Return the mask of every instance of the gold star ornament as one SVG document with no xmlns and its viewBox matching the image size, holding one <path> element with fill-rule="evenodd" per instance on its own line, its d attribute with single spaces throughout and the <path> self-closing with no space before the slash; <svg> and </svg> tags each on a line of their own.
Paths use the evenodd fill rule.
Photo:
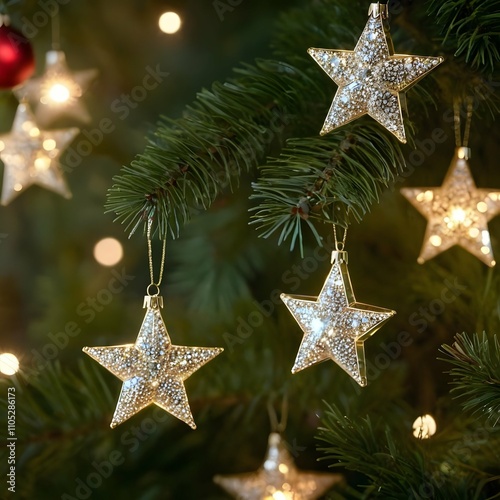
<svg viewBox="0 0 500 500">
<path fill-rule="evenodd" d="M 189 347 L 172 345 L 160 312 L 163 303 L 162 296 L 146 296 L 144 304 L 147 310 L 135 344 L 104 347 L 84 347 L 83 351 L 124 382 L 110 426 L 114 428 L 153 403 L 184 422 L 195 430 L 196 426 L 190 408 L 185 388 L 184 381 L 201 367 L 222 352 L 223 348 Z"/>
<path fill-rule="evenodd" d="M 477 189 L 468 166 L 468 160 L 470 156 L 470 149 L 465 147 L 457 147 L 451 164 L 441 187 L 437 188 L 404 188 L 400 191 L 408 200 L 428 221 L 423 245 L 418 260 L 421 264 L 455 245 L 459 245 L 491 268 L 495 265 L 487 222 L 500 213 L 500 191 L 494 191 L 490 189 Z"/>
<path fill-rule="evenodd" d="M 33 105 L 38 122 L 46 127 L 61 117 L 68 117 L 86 123 L 91 122 L 91 117 L 87 109 L 82 103 L 80 98 L 97 75 L 97 70 L 93 69 L 79 71 L 72 73 L 66 63 L 65 53 L 57 50 L 51 50 L 46 53 L 46 65 L 44 74 L 40 77 L 31 79 L 15 89 L 18 98 L 26 99 Z"/>
<path fill-rule="evenodd" d="M 1 200 L 2 205 L 7 205 L 18 195 L 32 185 L 38 185 L 53 191 L 67 198 L 71 198 L 71 193 L 64 179 L 59 162 L 59 158 L 63 151 L 79 132 L 79 128 L 71 128 L 55 130 L 42 130 L 36 125 L 35 120 L 26 103 L 21 102 L 17 109 L 12 128 L 10 134 L 0 135 L 0 158 L 4 164 L 4 171 Z"/>
<path fill-rule="evenodd" d="M 294 373 L 331 358 L 361 386 L 367 386 L 364 342 L 371 336 L 389 319 L 394 315 L 395 311 L 356 302 L 347 268 L 347 253 L 343 251 L 335 251 L 332 255 L 333 265 L 318 298 L 281 294 L 281 298 L 303 331 L 304 335 L 292 371 Z"/>
<path fill-rule="evenodd" d="M 267 452 L 263 465 L 255 472 L 232 475 L 219 475 L 214 477 L 214 482 L 220 486 L 236 499 L 243 500 L 313 500 L 320 497 L 335 484 L 343 481 L 343 476 L 336 474 L 299 471 L 296 467 L 284 441 L 278 433 L 270 433 Z"/>
<path fill-rule="evenodd" d="M 384 30 L 383 19 L 388 18 L 388 7 L 384 4 L 372 3 L 369 10 L 369 19 L 353 51 L 311 48 L 307 51 L 321 67 L 339 87 L 336 93 L 320 134 L 323 135 L 366 114 L 372 117 L 405 144 L 406 139 L 401 108 L 400 93 L 406 90 L 445 60 L 441 57 L 434 57 L 392 54 L 392 42 L 388 42 Z"/>
</svg>

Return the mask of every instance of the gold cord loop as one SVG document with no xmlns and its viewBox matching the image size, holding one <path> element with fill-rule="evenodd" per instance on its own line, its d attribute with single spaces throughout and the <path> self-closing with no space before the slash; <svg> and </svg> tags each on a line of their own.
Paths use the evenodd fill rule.
<svg viewBox="0 0 500 500">
<path fill-rule="evenodd" d="M 470 130 L 473 111 L 473 100 L 470 96 L 466 98 L 466 107 L 467 111 L 463 140 L 461 136 L 461 131 L 460 102 L 457 100 L 454 101 L 454 121 L 455 141 L 457 147 L 468 147 L 468 145 L 470 134 Z"/>
<path fill-rule="evenodd" d="M 333 224 L 333 230 L 335 246 L 336 251 L 343 252 L 345 248 L 347 233 L 348 229 L 347 226 L 344 230 L 342 241 L 339 241 L 337 237 L 337 233 L 336 226 L 337 225 Z M 348 216 L 349 215 L 350 207 L 348 207 L 346 212 L 346 216 Z"/>
<path fill-rule="evenodd" d="M 149 218 L 148 222 L 147 235 L 148 257 L 149 263 L 150 279 L 150 283 L 147 288 L 147 294 L 150 296 L 158 296 L 160 292 L 160 285 L 162 281 L 163 276 L 165 259 L 166 249 L 166 239 L 163 240 L 162 253 L 159 276 L 157 282 L 155 282 L 154 277 L 153 263 L 152 248 L 151 236 L 152 222 L 152 218 Z M 151 293 L 151 290 L 156 288 L 156 293 Z"/>
<path fill-rule="evenodd" d="M 288 415 L 288 396 L 286 391 L 282 398 L 281 409 L 281 419 L 279 420 L 275 409 L 273 403 L 274 397 L 270 396 L 267 403 L 267 407 L 271 426 L 271 432 L 282 433 L 285 431 L 287 423 Z"/>
<path fill-rule="evenodd" d="M 60 50 L 60 16 L 59 9 L 58 7 L 55 13 L 52 17 L 52 50 Z"/>
</svg>

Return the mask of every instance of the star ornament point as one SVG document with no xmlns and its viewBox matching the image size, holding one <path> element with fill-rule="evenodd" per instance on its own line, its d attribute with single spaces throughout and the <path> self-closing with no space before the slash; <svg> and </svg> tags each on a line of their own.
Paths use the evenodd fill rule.
<svg viewBox="0 0 500 500">
<path fill-rule="evenodd" d="M 427 188 L 401 188 L 401 194 L 428 220 L 423 245 L 417 261 L 421 264 L 456 245 L 460 246 L 487 265 L 493 267 L 496 263 L 494 259 L 489 230 L 487 225 L 490 220 L 500 213 L 500 190 L 494 191 L 490 189 L 478 189 L 475 184 L 468 163 L 470 148 L 458 147 L 456 151 L 441 187 Z"/>
<path fill-rule="evenodd" d="M 317 363 L 330 359 L 336 363 L 361 386 L 367 386 L 364 342 L 394 315 L 396 311 L 356 302 L 348 271 L 346 252 L 334 252 L 334 262 L 318 297 L 310 297 L 282 294 L 281 298 L 303 331 L 304 335 L 292 371 L 296 373 Z"/>
<path fill-rule="evenodd" d="M 393 134 L 402 142 L 406 142 L 399 92 L 404 92 L 444 61 L 442 57 L 423 56 L 392 54 L 384 30 L 382 15 L 375 16 L 370 15 L 366 25 L 353 51 L 316 48 L 309 48 L 308 52 L 318 64 L 338 86 L 335 96 L 322 128 L 320 135 L 324 135 L 366 114 L 373 118 Z"/>
<path fill-rule="evenodd" d="M 172 415 L 189 425 L 192 429 L 196 429 L 184 384 L 185 380 L 205 364 L 223 352 L 222 348 L 176 346 L 172 344 L 160 312 L 159 306 L 149 302 L 146 313 L 135 344 L 99 347 L 84 347 L 83 351 L 99 363 L 123 382 L 121 391 L 110 426 L 114 428 L 151 404 L 155 404 Z"/>
<path fill-rule="evenodd" d="M 26 103 L 21 102 L 18 107 L 10 133 L 0 136 L 0 158 L 4 164 L 4 173 L 1 198 L 1 204 L 5 206 L 32 185 L 36 185 L 53 191 L 66 198 L 71 198 L 71 193 L 62 174 L 59 158 L 67 146 L 79 133 L 79 128 L 73 128 L 50 130 L 43 130 L 38 127 L 33 116 Z"/>
<path fill-rule="evenodd" d="M 220 486 L 235 498 L 242 500 L 286 500 L 290 499 L 305 500 L 313 500 L 319 498 L 335 484 L 343 481 L 343 476 L 339 474 L 301 471 L 297 469 L 284 441 L 278 433 L 271 433 L 268 442 L 268 447 L 263 465 L 257 471 L 231 475 L 218 475 L 214 477 L 214 482 Z"/>
</svg>

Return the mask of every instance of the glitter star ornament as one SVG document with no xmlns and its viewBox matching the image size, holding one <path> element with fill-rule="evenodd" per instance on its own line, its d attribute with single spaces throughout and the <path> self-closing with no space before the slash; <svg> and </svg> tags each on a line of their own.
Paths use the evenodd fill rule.
<svg viewBox="0 0 500 500">
<path fill-rule="evenodd" d="M 300 471 L 296 467 L 284 441 L 278 433 L 270 433 L 267 452 L 263 465 L 255 472 L 232 475 L 219 475 L 214 477 L 214 482 L 224 489 L 235 498 L 239 500 L 311 500 L 319 498 L 336 483 L 343 481 L 343 477 L 339 474 L 321 473 Z"/>
<path fill-rule="evenodd" d="M 376 332 L 395 312 L 391 310 L 359 303 L 355 299 L 347 267 L 347 253 L 343 251 L 335 251 L 332 255 L 332 267 L 318 298 L 281 294 L 281 298 L 303 331 L 304 336 L 292 370 L 295 373 L 317 363 L 330 359 L 334 361 L 356 381 L 362 386 L 367 386 L 364 342 Z"/>
<path fill-rule="evenodd" d="M 323 135 L 366 114 L 372 117 L 405 144 L 406 140 L 399 93 L 405 91 L 442 62 L 444 58 L 410 55 L 392 54 L 392 42 L 388 41 L 384 29 L 383 21 L 388 15 L 388 7 L 384 4 L 373 3 L 370 7 L 368 21 L 353 51 L 311 48 L 307 51 L 321 67 L 339 87 L 320 133 Z"/>
<path fill-rule="evenodd" d="M 0 135 L 0 158 L 4 164 L 4 171 L 1 200 L 1 205 L 7 205 L 18 195 L 32 185 L 37 185 L 55 192 L 66 198 L 71 198 L 71 193 L 63 176 L 59 162 L 59 158 L 63 151 L 79 132 L 79 128 L 71 128 L 47 131 L 39 129 L 31 112 L 26 103 L 21 102 L 17 109 L 12 128 L 10 134 Z"/>
<path fill-rule="evenodd" d="M 47 126 L 64 116 L 85 123 L 91 122 L 91 117 L 87 109 L 82 103 L 80 98 L 97 75 L 97 70 L 93 69 L 79 71 L 72 73 L 66 63 L 65 52 L 56 50 L 46 52 L 46 66 L 44 74 L 40 77 L 26 81 L 23 85 L 14 90 L 18 98 L 26 99 L 33 105 L 38 123 Z"/>
<path fill-rule="evenodd" d="M 222 352 L 222 348 L 193 347 L 177 346 L 172 344 L 160 312 L 163 303 L 162 296 L 145 296 L 144 306 L 147 310 L 135 344 L 99 347 L 84 347 L 83 351 L 124 382 L 110 426 L 113 428 L 122 423 L 149 405 L 155 404 L 195 429 L 196 427 L 190 408 L 184 384 L 185 380 L 205 364 Z"/>
<path fill-rule="evenodd" d="M 421 264 L 455 245 L 459 245 L 491 268 L 495 265 L 487 222 L 500 213 L 500 191 L 494 191 L 490 189 L 477 189 L 467 163 L 471 153 L 469 148 L 463 147 L 457 147 L 451 164 L 441 187 L 437 188 L 404 188 L 400 191 L 410 202 L 428 221 L 423 245 L 418 260 Z"/>
</svg>

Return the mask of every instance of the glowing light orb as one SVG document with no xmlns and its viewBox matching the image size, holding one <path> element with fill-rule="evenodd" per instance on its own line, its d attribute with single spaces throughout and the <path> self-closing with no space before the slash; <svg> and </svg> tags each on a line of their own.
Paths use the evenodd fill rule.
<svg viewBox="0 0 500 500">
<path fill-rule="evenodd" d="M 120 242 L 114 238 L 109 237 L 98 241 L 94 248 L 94 257 L 97 262 L 101 265 L 110 267 L 116 265 L 122 259 L 123 255 L 123 248 Z"/>
<path fill-rule="evenodd" d="M 165 12 L 160 16 L 159 21 L 159 26 L 161 31 L 167 34 L 173 34 L 177 32 L 180 28 L 182 23 L 180 16 L 174 12 Z"/>
<path fill-rule="evenodd" d="M 7 375 L 14 375 L 19 369 L 19 362 L 17 358 L 14 354 L 10 353 L 2 353 L 0 356 L 0 373 Z"/>
<path fill-rule="evenodd" d="M 57 103 L 65 103 L 70 99 L 71 95 L 70 90 L 64 84 L 56 83 L 49 89 L 48 93 L 48 97 L 53 101 Z"/>
<path fill-rule="evenodd" d="M 427 414 L 417 418 L 413 424 L 413 434 L 415 438 L 422 439 L 427 439 L 431 437 L 436 433 L 437 427 L 436 422 L 432 416 Z"/>
</svg>

